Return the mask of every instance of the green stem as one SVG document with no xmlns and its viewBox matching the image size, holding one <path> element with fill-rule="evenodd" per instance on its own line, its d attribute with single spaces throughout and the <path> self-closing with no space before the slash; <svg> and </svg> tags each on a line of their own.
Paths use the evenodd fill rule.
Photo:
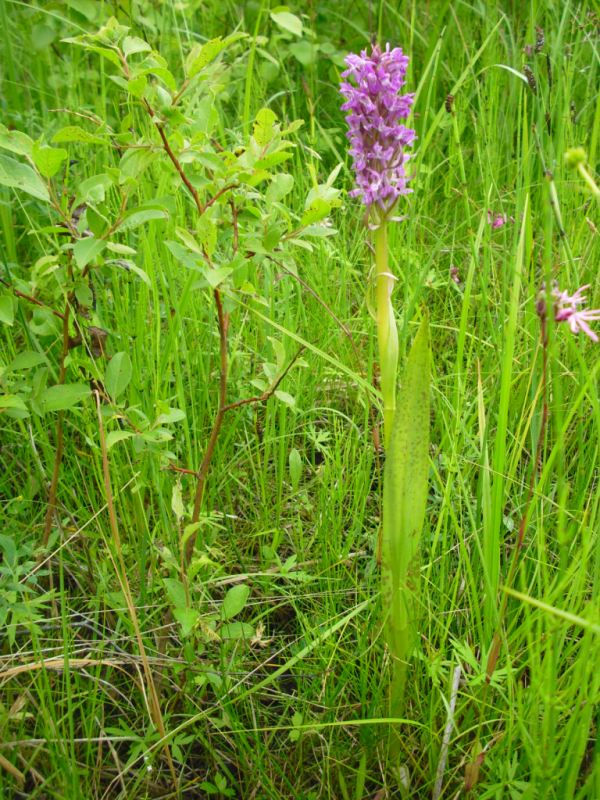
<svg viewBox="0 0 600 800">
<path fill-rule="evenodd" d="M 396 381 L 398 358 L 398 338 L 395 318 L 391 301 L 391 295 L 393 290 L 394 278 L 389 269 L 388 250 L 387 221 L 383 221 L 376 230 L 374 236 L 376 271 L 376 286 L 377 326 L 380 362 L 380 379 L 384 408 L 384 446 L 388 447 L 390 439 L 396 403 Z"/>
</svg>

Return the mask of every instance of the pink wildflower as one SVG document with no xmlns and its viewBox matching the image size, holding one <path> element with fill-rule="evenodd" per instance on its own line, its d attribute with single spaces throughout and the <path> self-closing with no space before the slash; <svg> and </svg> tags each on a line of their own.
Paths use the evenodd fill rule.
<svg viewBox="0 0 600 800">
<path fill-rule="evenodd" d="M 497 229 L 502 227 L 509 221 L 506 214 L 494 213 L 488 209 L 487 216 L 488 224 L 490 224 L 493 229 Z M 514 221 L 512 217 L 510 221 Z"/>
<path fill-rule="evenodd" d="M 582 292 L 590 286 L 586 284 L 578 289 L 573 295 L 569 295 L 566 291 L 561 291 L 556 285 L 552 291 L 552 295 L 555 300 L 554 313 L 555 322 L 568 322 L 571 331 L 576 334 L 581 331 L 596 343 L 600 340 L 597 334 L 589 327 L 588 322 L 598 320 L 600 320 L 600 309 L 586 309 L 581 307 L 586 299 Z"/>
</svg>

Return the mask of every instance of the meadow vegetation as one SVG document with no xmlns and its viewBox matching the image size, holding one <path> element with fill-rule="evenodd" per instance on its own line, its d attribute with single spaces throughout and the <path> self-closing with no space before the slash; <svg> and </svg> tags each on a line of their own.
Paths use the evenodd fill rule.
<svg viewBox="0 0 600 800">
<path fill-rule="evenodd" d="M 220 797 L 351 800 L 393 798 L 598 800 L 600 796 L 600 414 L 598 345 L 549 311 L 554 283 L 571 293 L 584 284 L 589 306 L 600 306 L 598 208 L 595 175 L 600 134 L 598 9 L 595 3 L 361 0 L 320 1 L 228 0 L 0 0 L 0 734 L 0 799 L 63 800 Z M 345 57 L 373 41 L 402 47 L 409 60 L 405 91 L 416 92 L 409 124 L 417 133 L 409 166 L 411 194 L 401 197 L 388 236 L 401 372 L 421 322 L 428 319 L 430 350 L 428 491 L 420 548 L 415 637 L 405 661 L 401 706 L 388 704 L 392 669 L 379 561 L 384 455 L 371 236 L 360 201 L 348 195 L 354 183 L 339 85 Z"/>
</svg>

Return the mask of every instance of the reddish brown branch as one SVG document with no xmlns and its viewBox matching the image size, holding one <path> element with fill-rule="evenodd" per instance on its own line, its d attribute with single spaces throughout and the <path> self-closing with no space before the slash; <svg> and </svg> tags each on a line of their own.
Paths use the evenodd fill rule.
<svg viewBox="0 0 600 800">
<path fill-rule="evenodd" d="M 191 521 L 193 525 L 198 522 L 201 509 L 207 475 L 221 428 L 226 407 L 227 383 L 227 336 L 229 321 L 229 315 L 224 312 L 220 292 L 218 288 L 213 293 L 217 310 L 220 345 L 220 370 L 218 407 L 204 455 L 197 473 L 197 481 L 193 512 Z M 193 555 L 196 536 L 195 530 L 187 540 L 185 551 L 185 565 L 189 564 Z"/>
<path fill-rule="evenodd" d="M 13 285 L 1 278 L 0 277 L 0 282 L 7 287 L 11 289 L 14 295 L 40 307 L 50 310 L 52 314 L 61 319 L 65 319 L 63 313 L 51 308 L 40 300 L 17 289 Z"/>
<path fill-rule="evenodd" d="M 247 405 L 252 404 L 263 403 L 269 400 L 273 395 L 296 361 L 305 348 L 302 346 L 280 375 L 276 379 L 269 388 L 259 395 L 239 400 L 226 405 L 223 412 L 226 412 Z"/>
<path fill-rule="evenodd" d="M 63 423 L 64 411 L 59 411 L 57 416 L 56 431 L 56 448 L 52 475 L 48 498 L 48 503 L 45 516 L 42 543 L 43 549 L 47 546 L 57 505 L 57 491 L 64 446 L 64 428 Z M 68 296 L 65 303 L 65 310 L 62 316 L 63 322 L 62 348 L 58 381 L 58 385 L 62 385 L 65 381 L 66 371 L 66 359 L 69 349 L 69 333 L 70 299 Z"/>
</svg>

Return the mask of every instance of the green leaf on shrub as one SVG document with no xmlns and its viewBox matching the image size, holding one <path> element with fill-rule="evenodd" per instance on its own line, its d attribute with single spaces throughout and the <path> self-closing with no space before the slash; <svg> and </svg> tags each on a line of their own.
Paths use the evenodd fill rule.
<svg viewBox="0 0 600 800">
<path fill-rule="evenodd" d="M 55 148 L 34 143 L 32 153 L 33 160 L 38 170 L 43 177 L 50 178 L 54 176 L 60 168 L 62 163 L 68 156 L 67 151 L 61 148 Z"/>
<path fill-rule="evenodd" d="M 79 126 L 73 125 L 69 125 L 58 130 L 51 140 L 55 143 L 82 143 L 108 145 L 110 141 L 87 131 Z"/>
<path fill-rule="evenodd" d="M 127 388 L 132 376 L 132 363 L 129 354 L 125 352 L 119 352 L 112 357 L 106 369 L 105 382 L 105 388 L 110 396 L 115 399 Z"/>
<path fill-rule="evenodd" d="M 77 405 L 85 398 L 90 395 L 90 388 L 88 384 L 82 383 L 74 383 L 72 384 L 61 384 L 52 386 L 44 390 L 41 396 L 41 409 L 43 413 L 65 410 L 73 407 Z"/>
<path fill-rule="evenodd" d="M 195 45 L 187 57 L 185 64 L 185 71 L 189 80 L 195 76 L 218 56 L 222 51 L 235 42 L 247 36 L 245 33 L 237 32 L 223 39 L 219 37 L 208 41 L 201 45 Z"/>
<path fill-rule="evenodd" d="M 46 202 L 50 200 L 46 185 L 31 167 L 6 156 L 0 154 L 0 184 L 12 188 L 17 188 L 37 198 Z"/>
<path fill-rule="evenodd" d="M 82 270 L 103 251 L 106 245 L 106 241 L 99 240 L 92 236 L 78 240 L 73 247 L 73 252 L 77 266 Z"/>
<path fill-rule="evenodd" d="M 240 613 L 245 605 L 250 593 L 250 588 L 245 584 L 240 584 L 229 589 L 224 598 L 221 609 L 223 619 L 228 620 Z"/>
<path fill-rule="evenodd" d="M 256 142 L 260 147 L 264 147 L 270 143 L 274 135 L 274 128 L 277 118 L 276 114 L 270 108 L 262 108 L 257 114 L 253 130 L 253 136 Z"/>
<path fill-rule="evenodd" d="M 113 446 L 119 442 L 133 437 L 136 434 L 132 431 L 118 430 L 109 432 L 106 437 L 106 444 L 107 450 L 110 450 Z"/>
<path fill-rule="evenodd" d="M 280 9 L 276 9 L 269 14 L 274 23 L 283 30 L 291 33 L 296 36 L 300 37 L 303 33 L 303 25 L 301 19 L 283 7 Z"/>
<path fill-rule="evenodd" d="M 14 130 L 8 130 L 4 125 L 0 125 L 0 148 L 5 149 L 17 154 L 27 156 L 31 156 L 34 142 L 27 134 Z"/>
<path fill-rule="evenodd" d="M 15 300 L 11 294 L 0 295 L 0 322 L 12 326 L 14 321 L 15 307 Z"/>
<path fill-rule="evenodd" d="M 162 206 L 155 205 L 131 210 L 125 214 L 123 220 L 118 228 L 121 232 L 133 229 L 149 221 L 161 219 L 168 219 L 168 211 Z"/>
</svg>

